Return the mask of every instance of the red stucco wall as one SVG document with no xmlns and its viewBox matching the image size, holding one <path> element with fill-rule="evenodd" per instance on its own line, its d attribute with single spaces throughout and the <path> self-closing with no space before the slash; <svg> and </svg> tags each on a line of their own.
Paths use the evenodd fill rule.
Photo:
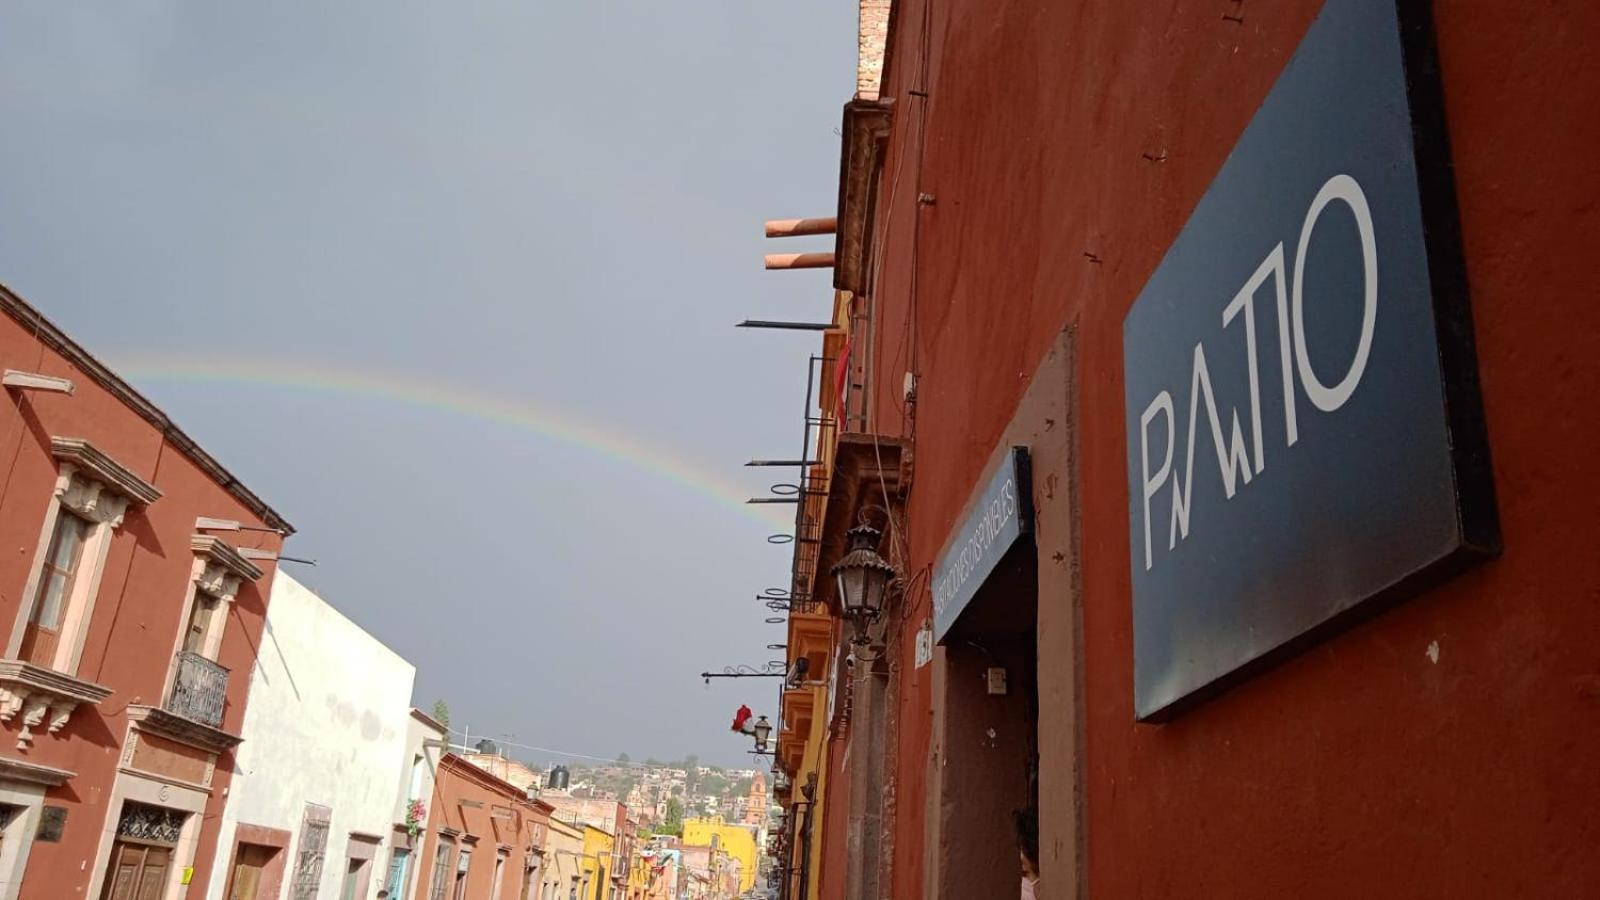
<svg viewBox="0 0 1600 900">
<path fill-rule="evenodd" d="M 828 770 L 821 820 L 814 822 L 812 840 L 822 844 L 820 873 L 813 873 L 811 877 L 817 879 L 821 892 L 819 896 L 827 898 L 844 896 L 848 861 L 847 835 L 850 807 L 849 774 L 845 766 L 844 738 L 831 738 L 827 745 Z"/>
<path fill-rule="evenodd" d="M 55 352 L 40 345 L 32 329 L 0 313 L 0 367 L 71 378 L 77 388 L 73 395 L 7 390 L 0 397 L 0 521 L 0 575 L 0 634 L 8 636 L 23 606 L 24 586 L 37 554 L 40 531 L 59 470 L 50 448 L 51 436 L 83 438 L 161 490 L 163 496 L 147 507 L 130 507 L 111 544 L 77 675 L 114 691 L 97 706 L 79 706 L 61 732 L 51 735 L 38 726 L 30 750 L 15 749 L 20 716 L 0 729 L 4 755 L 77 773 L 68 783 L 47 791 L 45 804 L 66 806 L 68 815 L 60 843 L 34 841 L 22 885 L 23 900 L 52 900 L 83 896 L 92 876 L 109 798 L 127 729 L 129 704 L 161 705 L 175 642 L 184 623 L 186 592 L 195 556 L 189 544 L 196 518 L 203 515 L 262 525 L 262 520 L 162 436 L 161 431 Z M 263 562 L 264 578 L 242 584 L 227 619 L 218 662 L 231 670 L 222 728 L 237 735 L 242 725 L 251 669 L 262 629 L 274 566 Z M 219 757 L 202 825 L 192 884 L 207 884 L 216 848 L 217 826 L 234 767 L 231 753 Z M 277 534 L 256 531 L 222 535 L 232 544 L 276 551 L 282 544 Z"/>
<path fill-rule="evenodd" d="M 915 483 L 907 510 L 913 572 L 930 564 L 1035 369 L 1060 328 L 1077 323 L 1087 809 L 1086 867 L 1094 896 L 1340 896 L 1362 889 L 1406 896 L 1576 896 L 1600 883 L 1600 772 L 1590 757 L 1600 742 L 1600 673 L 1591 638 L 1600 628 L 1600 563 L 1587 499 L 1600 495 L 1591 449 L 1600 433 L 1591 400 L 1600 392 L 1600 316 L 1587 272 L 1600 214 L 1599 120 L 1600 4 L 1576 0 L 1517 6 L 1485 0 L 1440 0 L 1436 14 L 1480 364 L 1506 550 L 1503 557 L 1335 638 L 1162 727 L 1133 724 L 1121 332 L 1122 318 L 1280 70 L 1321 4 L 948 0 L 934 5 L 898 3 L 885 95 L 895 99 L 895 136 L 884 171 L 877 346 L 878 430 L 899 433 L 901 373 L 916 359 Z M 923 897 L 923 827 L 928 693 L 902 668 L 895 896 Z M 913 230 L 917 233 L 914 329 L 908 332 Z M 915 136 L 924 111 L 928 121 L 919 175 Z M 901 655 L 909 659 L 916 616 L 909 616 Z M 925 35 L 929 76 L 919 75 Z M 918 191 L 935 202 L 914 210 Z"/>
</svg>

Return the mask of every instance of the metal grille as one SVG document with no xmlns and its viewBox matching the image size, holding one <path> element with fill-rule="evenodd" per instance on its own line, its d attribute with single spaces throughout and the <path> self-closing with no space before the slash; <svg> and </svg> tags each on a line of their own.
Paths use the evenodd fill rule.
<svg viewBox="0 0 1600 900">
<path fill-rule="evenodd" d="M 302 825 L 290 895 L 291 900 L 315 900 L 322 873 L 331 816 L 330 808 L 314 804 L 307 804 Z"/>
<path fill-rule="evenodd" d="M 166 706 L 168 712 L 215 727 L 221 726 L 223 716 L 223 709 L 229 676 L 228 669 L 200 655 L 185 651 L 178 654 L 176 675 L 171 696 Z"/>
<path fill-rule="evenodd" d="M 189 815 L 185 812 L 137 802 L 129 801 L 124 804 L 118 823 L 117 831 L 118 837 L 175 845 L 179 842 L 183 825 Z"/>
<path fill-rule="evenodd" d="M 453 844 L 447 841 L 441 841 L 438 846 L 431 879 L 429 900 L 446 900 L 446 891 L 449 883 L 450 865 L 450 859 L 453 849 Z"/>
</svg>

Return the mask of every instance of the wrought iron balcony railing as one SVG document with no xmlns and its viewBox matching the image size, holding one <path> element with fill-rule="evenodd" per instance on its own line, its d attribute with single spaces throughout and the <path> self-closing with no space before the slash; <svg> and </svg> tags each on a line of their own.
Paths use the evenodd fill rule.
<svg viewBox="0 0 1600 900">
<path fill-rule="evenodd" d="M 168 712 L 218 728 L 222 723 L 224 703 L 229 676 L 228 669 L 195 653 L 184 651 L 177 655 L 177 672 L 171 695 L 165 707 Z"/>
</svg>

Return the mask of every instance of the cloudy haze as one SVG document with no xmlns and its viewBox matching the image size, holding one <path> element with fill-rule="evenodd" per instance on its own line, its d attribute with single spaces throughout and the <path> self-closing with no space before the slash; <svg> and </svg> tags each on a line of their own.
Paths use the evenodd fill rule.
<svg viewBox="0 0 1600 900">
<path fill-rule="evenodd" d="M 60 4 L 11 2 L 0 15 L 0 278 L 142 389 L 299 529 L 285 552 L 320 561 L 293 574 L 418 666 L 417 704 L 447 699 L 458 728 L 584 754 L 748 760 L 726 723 L 738 703 L 775 713 L 770 679 L 700 685 L 699 670 L 766 659 L 765 644 L 783 639 L 752 595 L 786 580 L 788 553 L 763 541 L 775 527 L 728 498 L 763 491 L 773 472 L 740 468 L 746 458 L 797 453 L 805 366 L 816 336 L 733 330 L 740 318 L 826 318 L 830 293 L 823 273 L 762 273 L 762 218 L 832 213 L 841 107 L 853 87 L 854 3 L 525 1 L 485 3 Z"/>
</svg>

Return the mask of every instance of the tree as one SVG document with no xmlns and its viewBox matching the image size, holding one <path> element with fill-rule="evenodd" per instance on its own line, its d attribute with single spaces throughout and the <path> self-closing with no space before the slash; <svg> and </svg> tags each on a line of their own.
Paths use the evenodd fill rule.
<svg viewBox="0 0 1600 900">
<path fill-rule="evenodd" d="M 616 762 L 620 765 L 625 765 L 631 762 L 631 758 L 628 753 L 622 751 L 616 758 Z"/>
<path fill-rule="evenodd" d="M 710 772 L 698 783 L 698 792 L 703 795 L 721 797 L 726 796 L 730 785 L 726 777 L 718 772 Z"/>
<path fill-rule="evenodd" d="M 682 803 L 675 797 L 670 797 L 667 802 L 664 820 L 659 833 L 670 834 L 681 837 L 683 830 L 684 809 Z"/>
<path fill-rule="evenodd" d="M 449 708 L 446 702 L 442 699 L 437 699 L 433 705 L 432 712 L 432 717 L 441 724 L 448 728 L 450 724 L 450 717 Z"/>
</svg>

